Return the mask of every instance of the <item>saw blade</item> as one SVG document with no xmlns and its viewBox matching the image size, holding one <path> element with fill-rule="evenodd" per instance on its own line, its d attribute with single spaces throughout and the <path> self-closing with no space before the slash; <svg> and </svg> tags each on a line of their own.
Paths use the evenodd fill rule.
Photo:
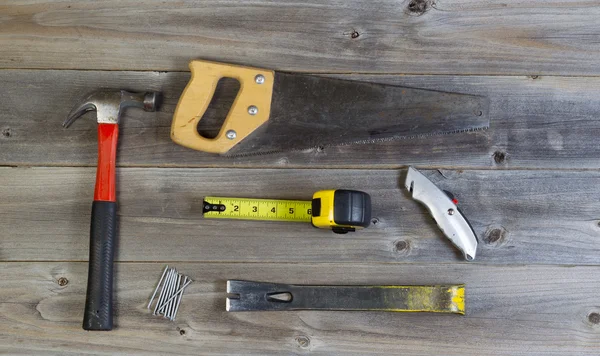
<svg viewBox="0 0 600 356">
<path fill-rule="evenodd" d="M 485 129 L 489 127 L 489 99 L 480 96 L 445 92 L 323 77 L 275 72 L 271 110 L 268 121 L 226 153 L 227 156 L 240 156 L 309 149 L 311 148 L 417 138 L 427 136 L 448 134 Z"/>
</svg>

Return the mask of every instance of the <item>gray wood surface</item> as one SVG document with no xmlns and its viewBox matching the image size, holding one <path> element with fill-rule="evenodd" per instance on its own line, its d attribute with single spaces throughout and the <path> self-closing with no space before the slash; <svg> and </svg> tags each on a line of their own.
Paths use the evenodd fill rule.
<svg viewBox="0 0 600 356">
<path fill-rule="evenodd" d="M 85 354 L 135 355 L 148 354 L 158 355 L 239 354 L 267 355 L 377 355 L 381 354 L 466 356 L 493 355 L 517 356 L 558 354 L 568 356 L 596 356 L 600 347 L 599 305 L 596 293 L 600 287 L 600 267 L 522 266 L 492 266 L 469 264 L 376 265 L 372 264 L 310 264 L 178 263 L 170 264 L 194 280 L 184 295 L 177 319 L 174 323 L 153 315 L 145 308 L 164 266 L 160 263 L 121 263 L 116 265 L 116 287 L 115 330 L 108 332 L 86 332 L 81 329 L 82 307 L 85 297 L 87 266 L 82 262 L 16 262 L 0 264 L 0 338 L 5 352 L 12 354 L 74 355 Z M 430 314 L 308 311 L 287 312 L 229 313 L 225 311 L 226 279 L 238 279 L 306 284 L 415 284 L 466 283 L 467 316 Z"/>
<path fill-rule="evenodd" d="M 399 167 L 410 164 L 428 167 L 528 168 L 600 168 L 600 146 L 597 141 L 600 136 L 600 78 L 556 77 L 539 77 L 535 79 L 523 76 L 504 77 L 486 76 L 348 76 L 348 78 L 431 89 L 486 95 L 491 101 L 491 129 L 484 131 L 378 144 L 331 147 L 324 150 L 309 149 L 305 151 L 243 158 L 227 158 L 184 148 L 173 143 L 169 136 L 172 115 L 181 92 L 189 79 L 189 73 L 1 70 L 0 75 L 0 96 L 3 109 L 0 113 L 0 165 L 95 165 L 97 156 L 96 125 L 93 114 L 88 114 L 66 130 L 61 125 L 74 104 L 87 92 L 99 87 L 121 87 L 133 90 L 158 90 L 164 93 L 164 105 L 159 113 L 147 113 L 140 110 L 129 110 L 122 120 L 118 164 L 124 166 L 195 167 L 313 167 L 380 168 Z M 212 118 L 222 112 L 222 107 L 217 106 L 209 110 Z M 214 130 L 217 126 L 208 123 L 207 130 Z"/>
<path fill-rule="evenodd" d="M 600 356 L 600 70 L 600 0 L 568 0 L 414 0 L 208 1 L 114 0 L 92 1 L 7 0 L 0 2 L 0 354 L 15 355 L 405 355 Z M 190 75 L 187 63 L 194 58 L 421 88 L 484 95 L 490 99 L 491 128 L 485 131 L 369 145 L 334 147 L 243 158 L 226 158 L 182 148 L 169 139 L 172 114 Z M 90 214 L 97 154 L 96 124 L 90 113 L 66 130 L 60 126 L 73 105 L 87 92 L 101 87 L 162 91 L 165 102 L 158 113 L 129 110 L 121 122 L 118 161 L 119 232 L 115 281 L 115 331 L 89 333 L 81 329 L 87 277 Z M 343 312 L 229 313 L 224 311 L 227 278 L 302 284 L 402 284 L 467 283 L 467 315 Z M 374 219 L 368 230 L 342 236 L 304 224 L 210 220 L 201 218 L 202 197 L 209 195 L 309 199 L 317 189 L 356 188 L 372 194 Z M 467 264 L 435 225 L 423 206 L 411 200 L 401 187 L 406 165 L 416 165 L 439 186 L 455 193 L 480 240 L 477 261 Z M 144 308 L 166 262 L 193 278 L 175 324 L 153 316 Z M 214 134 L 225 109 L 222 101 L 210 107 L 201 130 Z M 218 96 L 231 100 L 227 84 Z"/>
<path fill-rule="evenodd" d="M 341 1 L 254 1 L 250 4 L 234 0 L 220 1 L 139 1 L 135 0 L 81 1 L 5 0 L 0 7 L 0 68 L 29 68 L 157 70 L 186 70 L 189 58 L 202 58 L 296 71 L 325 72 L 383 72 L 429 74 L 524 74 L 598 75 L 600 71 L 600 9 L 598 1 L 558 0 L 505 1 L 469 0 L 415 0 L 417 6 L 410 7 L 411 0 Z M 424 4 L 425 12 L 415 11 L 420 3 Z"/>
<path fill-rule="evenodd" d="M 145 261 L 328 262 L 462 262 L 462 257 L 438 229 L 424 207 L 410 199 L 402 185 L 406 170 L 318 170 L 214 169 L 169 169 L 123 168 L 118 171 L 119 227 L 118 259 L 122 261 Z M 433 170 L 424 172 L 441 188 L 453 192 L 481 241 L 476 264 L 600 264 L 600 216 L 597 211 L 600 198 L 600 173 L 596 171 L 556 171 Z M 66 261 L 87 260 L 89 219 L 95 168 L 0 168 L 0 232 L 1 236 L 0 259 L 4 261 L 39 260 Z M 345 235 L 338 235 L 301 223 L 289 223 L 215 220 L 201 218 L 203 196 L 257 197 L 310 200 L 316 190 L 337 188 L 360 189 L 372 194 L 375 224 L 365 230 Z"/>
</svg>

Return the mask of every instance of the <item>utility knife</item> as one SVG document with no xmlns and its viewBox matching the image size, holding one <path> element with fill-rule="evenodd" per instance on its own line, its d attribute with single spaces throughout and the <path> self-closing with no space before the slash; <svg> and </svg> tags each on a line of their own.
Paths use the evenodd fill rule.
<svg viewBox="0 0 600 356">
<path fill-rule="evenodd" d="M 443 191 L 439 188 L 420 172 L 412 167 L 409 167 L 405 183 L 405 187 L 410 193 L 413 199 L 425 205 L 436 222 L 438 226 L 450 241 L 463 253 L 466 260 L 471 261 L 475 259 L 478 242 L 476 235 L 467 219 L 458 208 L 456 199 L 448 192 Z"/>
</svg>

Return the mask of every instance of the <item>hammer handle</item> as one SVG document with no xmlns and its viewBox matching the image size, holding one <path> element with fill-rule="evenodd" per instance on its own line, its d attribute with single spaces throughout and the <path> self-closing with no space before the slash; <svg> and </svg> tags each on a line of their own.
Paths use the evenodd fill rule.
<svg viewBox="0 0 600 356">
<path fill-rule="evenodd" d="M 113 261 L 115 247 L 116 225 L 116 216 L 117 206 L 116 202 L 94 201 L 92 207 L 92 213 L 90 233 L 90 245 L 88 279 L 87 291 L 83 324 L 84 330 L 112 330 L 112 324 Z"/>
<path fill-rule="evenodd" d="M 118 124 L 105 124 L 98 124 L 98 162 L 96 176 L 96 180 L 94 196 L 94 201 L 109 201 L 116 202 L 116 158 L 118 135 Z"/>
<path fill-rule="evenodd" d="M 118 134 L 118 124 L 98 124 L 98 162 L 94 200 L 92 207 L 90 234 L 90 243 L 88 281 L 83 326 L 84 330 L 112 330 L 113 263 L 116 239 L 117 214 L 115 165 Z"/>
</svg>

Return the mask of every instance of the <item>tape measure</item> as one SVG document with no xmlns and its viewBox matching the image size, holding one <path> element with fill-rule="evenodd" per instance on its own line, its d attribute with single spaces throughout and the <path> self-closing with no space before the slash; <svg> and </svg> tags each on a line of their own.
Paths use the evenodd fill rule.
<svg viewBox="0 0 600 356">
<path fill-rule="evenodd" d="M 312 201 L 260 199 L 225 197 L 204 197 L 203 214 L 205 218 L 236 219 L 247 220 L 307 222 L 318 228 L 329 229 L 336 233 L 345 233 L 370 226 L 371 216 L 371 199 L 367 193 L 353 190 L 325 190 L 314 193 Z"/>
</svg>

